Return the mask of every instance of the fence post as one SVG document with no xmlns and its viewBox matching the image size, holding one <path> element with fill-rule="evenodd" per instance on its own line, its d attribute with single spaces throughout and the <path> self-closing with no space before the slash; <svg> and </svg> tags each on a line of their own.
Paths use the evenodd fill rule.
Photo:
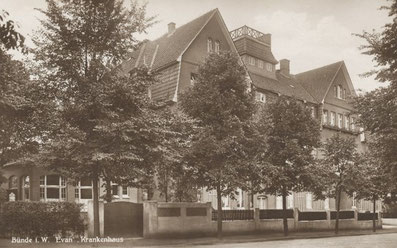
<svg viewBox="0 0 397 248">
<path fill-rule="evenodd" d="M 357 228 L 359 228 L 358 217 L 358 211 L 356 207 L 354 210 L 353 208 L 354 212 L 354 223 Z"/>
<path fill-rule="evenodd" d="M 380 228 L 381 230 L 382 228 L 382 214 L 380 210 L 378 213 L 378 225 Z"/>
<path fill-rule="evenodd" d="M 254 218 L 255 226 L 255 230 L 256 232 L 259 228 L 260 216 L 260 209 L 258 208 L 254 208 Z"/>
<path fill-rule="evenodd" d="M 298 231 L 299 227 L 299 209 L 295 207 L 296 208 L 293 208 L 294 224 L 294 231 Z"/>
</svg>

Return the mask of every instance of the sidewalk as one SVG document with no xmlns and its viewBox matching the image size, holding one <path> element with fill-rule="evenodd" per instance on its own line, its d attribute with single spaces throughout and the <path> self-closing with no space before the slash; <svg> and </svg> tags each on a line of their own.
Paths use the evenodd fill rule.
<svg viewBox="0 0 397 248">
<path fill-rule="evenodd" d="M 334 231 L 310 232 L 292 232 L 286 237 L 281 233 L 270 233 L 246 235 L 242 235 L 224 236 L 223 240 L 219 240 L 215 237 L 209 237 L 186 239 L 128 239 L 120 246 L 141 247 L 160 246 L 169 247 L 173 247 L 177 246 L 182 247 L 200 245 L 235 243 L 257 242 L 281 240 L 300 239 L 327 238 L 327 237 L 346 236 L 373 235 L 391 233 L 397 233 L 397 226 L 392 228 L 386 228 L 376 231 L 375 233 L 371 230 L 340 230 L 338 235 L 335 235 Z"/>
<path fill-rule="evenodd" d="M 292 232 L 286 237 L 281 233 L 269 233 L 245 235 L 224 236 L 223 240 L 220 240 L 215 237 L 211 237 L 193 238 L 189 239 L 185 238 L 154 239 L 132 238 L 127 238 L 121 243 L 80 243 L 76 242 L 70 243 L 58 243 L 50 242 L 52 243 L 26 244 L 11 244 L 10 240 L 0 239 L 0 247 L 57 247 L 62 248 L 85 247 L 189 247 L 198 245 L 231 244 L 253 242 L 274 241 L 281 240 L 327 238 L 345 236 L 373 235 L 391 233 L 397 233 L 397 227 L 386 226 L 386 228 L 372 232 L 372 230 L 341 230 L 339 234 L 335 235 L 333 231 L 313 232 L 300 232 L 298 233 Z"/>
</svg>

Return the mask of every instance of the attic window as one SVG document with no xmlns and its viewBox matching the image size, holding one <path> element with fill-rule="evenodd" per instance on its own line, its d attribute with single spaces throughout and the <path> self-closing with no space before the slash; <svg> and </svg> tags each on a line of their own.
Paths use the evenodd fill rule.
<svg viewBox="0 0 397 248">
<path fill-rule="evenodd" d="M 255 99 L 258 101 L 265 103 L 266 101 L 266 95 L 260 92 L 255 92 Z"/>
<path fill-rule="evenodd" d="M 193 86 L 197 81 L 197 74 L 193 73 L 191 73 L 190 82 L 191 86 Z"/>
<path fill-rule="evenodd" d="M 272 72 L 273 70 L 273 65 L 269 63 L 266 63 L 266 67 L 267 71 Z"/>
<path fill-rule="evenodd" d="M 343 99 L 342 93 L 343 93 L 341 85 L 338 85 L 337 87 L 337 91 L 336 95 L 338 99 Z"/>
<path fill-rule="evenodd" d="M 208 38 L 207 43 L 207 52 L 209 53 L 213 52 L 213 43 L 212 45 L 213 42 L 211 38 Z"/>
<path fill-rule="evenodd" d="M 214 47 L 215 53 L 219 54 L 220 50 L 220 42 L 219 41 L 215 41 L 215 49 Z"/>
</svg>

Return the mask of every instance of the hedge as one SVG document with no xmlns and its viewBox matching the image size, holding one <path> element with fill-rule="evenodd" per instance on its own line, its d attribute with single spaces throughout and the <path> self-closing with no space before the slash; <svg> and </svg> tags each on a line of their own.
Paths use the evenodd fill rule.
<svg viewBox="0 0 397 248">
<path fill-rule="evenodd" d="M 83 234 L 85 229 L 84 221 L 80 214 L 81 205 L 79 204 L 67 202 L 27 202 L 18 201 L 14 202 L 9 202 L 2 204 L 0 215 L 0 230 L 3 237 L 10 237 L 14 236 L 21 237 L 31 237 L 31 238 L 44 236 L 49 237 L 59 236 L 66 237 L 71 237 Z"/>
</svg>

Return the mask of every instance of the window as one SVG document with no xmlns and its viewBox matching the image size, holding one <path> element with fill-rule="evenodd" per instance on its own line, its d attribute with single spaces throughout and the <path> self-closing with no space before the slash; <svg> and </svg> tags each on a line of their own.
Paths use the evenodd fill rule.
<svg viewBox="0 0 397 248">
<path fill-rule="evenodd" d="M 310 193 L 306 193 L 306 209 L 312 209 L 312 194 Z"/>
<path fill-rule="evenodd" d="M 331 124 L 330 122 L 331 126 L 335 126 L 335 121 L 336 115 L 335 117 L 336 113 L 335 112 L 331 112 L 331 121 L 330 119 Z"/>
<path fill-rule="evenodd" d="M 360 127 L 360 140 L 361 142 L 365 142 L 365 137 L 364 128 Z"/>
<path fill-rule="evenodd" d="M 355 118 L 353 117 L 351 117 L 351 130 L 354 131 L 355 131 Z"/>
<path fill-rule="evenodd" d="M 262 195 L 260 196 L 258 196 L 257 199 L 257 207 L 260 209 L 267 209 L 267 197 Z"/>
<path fill-rule="evenodd" d="M 313 107 L 311 107 L 311 114 L 312 118 L 315 118 L 315 108 Z"/>
<path fill-rule="evenodd" d="M 92 199 L 93 193 L 93 187 L 92 180 L 88 178 L 83 178 L 83 179 L 79 181 L 76 183 L 75 192 L 75 199 L 78 200 L 83 200 Z"/>
<path fill-rule="evenodd" d="M 341 128 L 343 127 L 343 118 L 342 114 L 338 114 L 338 127 Z"/>
<path fill-rule="evenodd" d="M 215 41 L 215 48 L 214 49 L 217 54 L 219 54 L 220 48 L 220 42 L 219 41 Z"/>
<path fill-rule="evenodd" d="M 248 60 L 250 65 L 255 65 L 255 61 L 256 59 L 254 57 L 248 56 Z"/>
<path fill-rule="evenodd" d="M 346 89 L 343 89 L 343 99 L 346 99 Z"/>
<path fill-rule="evenodd" d="M 324 208 L 325 210 L 329 210 L 329 198 L 326 198 L 324 201 Z"/>
<path fill-rule="evenodd" d="M 327 110 L 323 110 L 323 122 L 324 124 L 328 124 L 328 111 Z"/>
<path fill-rule="evenodd" d="M 266 95 L 260 92 L 255 92 L 255 97 L 256 101 L 259 101 L 265 103 L 266 101 Z"/>
<path fill-rule="evenodd" d="M 222 196 L 222 209 L 230 209 L 230 204 L 229 206 L 230 202 L 229 204 L 230 201 L 229 200 L 229 196 Z"/>
<path fill-rule="evenodd" d="M 122 186 L 122 196 L 125 197 L 123 198 L 128 197 L 128 186 Z"/>
<path fill-rule="evenodd" d="M 277 196 L 276 199 L 276 209 L 282 209 L 282 196 Z"/>
<path fill-rule="evenodd" d="M 352 199 L 352 208 L 357 208 L 357 198 L 356 200 L 357 196 L 356 192 L 353 192 Z"/>
<path fill-rule="evenodd" d="M 22 186 L 21 184 L 22 194 L 22 199 L 26 201 L 30 200 L 30 177 L 28 176 L 22 176 L 21 178 Z"/>
<path fill-rule="evenodd" d="M 242 189 L 238 188 L 237 193 L 237 208 L 244 208 L 244 197 Z"/>
<path fill-rule="evenodd" d="M 294 201 L 293 197 L 293 193 L 291 191 L 291 194 L 287 196 L 287 208 L 291 209 L 294 207 L 294 203 L 293 199 Z"/>
<path fill-rule="evenodd" d="M 66 179 L 58 175 L 45 175 L 40 177 L 40 199 L 45 201 L 49 200 L 53 201 L 54 200 L 65 200 L 66 198 Z"/>
<path fill-rule="evenodd" d="M 337 86 L 334 86 L 334 96 L 337 97 Z"/>
<path fill-rule="evenodd" d="M 11 176 L 9 179 L 9 189 L 18 189 L 18 178 L 15 176 Z"/>
<path fill-rule="evenodd" d="M 118 186 L 118 184 L 112 183 L 111 182 L 112 194 L 114 197 L 119 197 Z"/>
<path fill-rule="evenodd" d="M 345 115 L 344 117 L 345 123 L 345 129 L 348 130 L 350 129 L 349 124 L 350 124 L 349 119 L 350 119 L 349 116 Z"/>
<path fill-rule="evenodd" d="M 213 44 L 211 43 L 213 43 L 211 38 L 208 38 L 207 43 L 207 52 L 209 53 L 213 52 Z"/>
<path fill-rule="evenodd" d="M 342 99 L 342 89 L 341 85 L 338 85 L 337 88 L 337 98 Z"/>
<path fill-rule="evenodd" d="M 197 81 L 197 74 L 193 73 L 191 73 L 190 82 L 191 86 L 193 86 Z"/>
<path fill-rule="evenodd" d="M 264 65 L 263 63 L 265 63 L 261 60 L 258 60 L 258 67 L 262 69 L 263 69 Z"/>
<path fill-rule="evenodd" d="M 267 71 L 272 72 L 273 70 L 273 65 L 269 63 L 266 63 L 266 67 Z"/>
</svg>

